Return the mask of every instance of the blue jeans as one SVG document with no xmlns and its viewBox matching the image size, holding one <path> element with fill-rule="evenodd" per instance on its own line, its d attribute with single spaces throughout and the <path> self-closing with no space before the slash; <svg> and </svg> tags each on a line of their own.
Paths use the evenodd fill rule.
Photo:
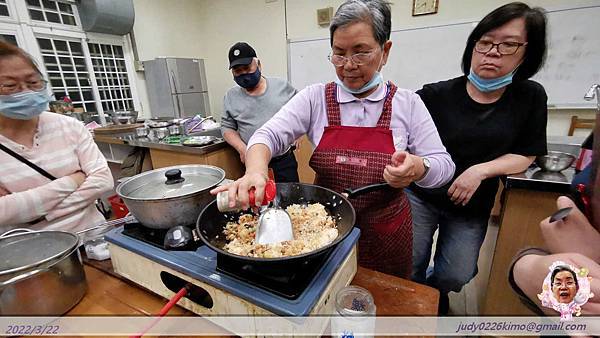
<svg viewBox="0 0 600 338">
<path fill-rule="evenodd" d="M 453 291 L 457 292 L 477 274 L 477 263 L 480 249 L 486 234 L 488 223 L 489 215 L 471 215 L 439 208 L 424 200 L 408 189 L 405 189 L 411 204 L 413 219 L 413 268 L 412 279 L 417 282 L 426 284 L 436 288 L 442 293 Z M 427 276 L 427 271 L 432 251 L 433 237 L 436 229 L 439 229 L 434 260 L 433 270 Z"/>
</svg>

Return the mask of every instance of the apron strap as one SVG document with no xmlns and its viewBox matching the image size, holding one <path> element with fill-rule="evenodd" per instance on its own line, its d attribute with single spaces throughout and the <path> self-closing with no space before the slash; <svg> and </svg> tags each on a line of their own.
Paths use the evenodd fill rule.
<svg viewBox="0 0 600 338">
<path fill-rule="evenodd" d="M 337 126 L 341 125 L 340 112 L 340 106 L 337 100 L 337 85 L 333 82 L 325 84 L 326 112 L 329 126 Z M 397 86 L 390 81 L 387 84 L 388 90 L 384 102 L 382 113 L 377 123 L 377 127 L 381 127 L 389 130 L 391 119 L 393 98 L 397 90 Z"/>
<path fill-rule="evenodd" d="M 331 82 L 326 84 L 325 88 L 326 108 L 327 117 L 329 126 L 337 126 L 341 125 L 340 113 L 340 109 L 339 104 L 337 101 L 337 85 L 333 82 Z"/>
<path fill-rule="evenodd" d="M 386 129 L 390 129 L 390 125 L 392 113 L 392 104 L 394 96 L 397 90 L 397 86 L 390 81 L 389 80 L 387 84 L 388 92 L 385 98 L 383 107 L 383 111 L 377 123 L 377 127 L 381 127 Z"/>
</svg>

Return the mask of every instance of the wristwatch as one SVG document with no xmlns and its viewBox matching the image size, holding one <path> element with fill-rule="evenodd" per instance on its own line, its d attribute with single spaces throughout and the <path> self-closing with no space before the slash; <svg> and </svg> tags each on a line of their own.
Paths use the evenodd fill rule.
<svg viewBox="0 0 600 338">
<path fill-rule="evenodd" d="M 421 178 L 420 179 L 426 178 L 425 177 L 429 171 L 431 166 L 431 164 L 428 158 L 424 157 L 422 158 L 423 162 L 424 172 Z"/>
</svg>

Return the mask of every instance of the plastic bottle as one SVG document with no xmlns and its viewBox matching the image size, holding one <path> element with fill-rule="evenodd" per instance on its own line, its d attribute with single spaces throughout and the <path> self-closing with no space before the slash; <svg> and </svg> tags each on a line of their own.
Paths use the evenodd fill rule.
<svg viewBox="0 0 600 338">
<path fill-rule="evenodd" d="M 223 191 L 217 194 L 217 206 L 218 210 L 222 212 L 241 211 L 242 208 L 238 200 L 235 207 L 229 207 L 228 191 Z M 273 201 L 276 195 L 276 186 L 274 180 L 268 180 L 265 186 L 265 190 L 263 198 L 262 205 L 266 205 Z M 251 207 L 255 205 L 254 188 L 249 191 L 249 203 Z"/>
<path fill-rule="evenodd" d="M 581 151 L 579 156 L 576 162 L 575 169 L 576 173 L 580 172 L 587 167 L 587 165 L 591 163 L 592 159 L 593 140 L 594 136 L 592 131 L 583 143 L 581 147 Z"/>
</svg>

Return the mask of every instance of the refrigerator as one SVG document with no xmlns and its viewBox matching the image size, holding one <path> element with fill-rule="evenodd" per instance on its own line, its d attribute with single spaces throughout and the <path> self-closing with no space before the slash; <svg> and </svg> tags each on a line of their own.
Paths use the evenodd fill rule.
<svg viewBox="0 0 600 338">
<path fill-rule="evenodd" d="M 197 114 L 204 116 L 211 115 L 204 63 L 203 59 L 177 58 L 158 58 L 143 62 L 148 96 L 152 117 L 181 118 L 193 116 Z"/>
</svg>

